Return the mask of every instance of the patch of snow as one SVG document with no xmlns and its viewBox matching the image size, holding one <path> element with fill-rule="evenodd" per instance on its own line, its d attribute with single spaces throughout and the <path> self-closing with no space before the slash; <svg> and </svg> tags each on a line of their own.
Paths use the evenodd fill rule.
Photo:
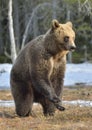
<svg viewBox="0 0 92 130">
<path fill-rule="evenodd" d="M 80 83 L 90 85 L 92 85 L 92 64 L 88 63 L 85 63 L 81 64 L 67 64 L 66 66 L 66 70 L 64 82 L 64 85 L 67 86 L 71 85 L 72 86 L 79 83 L 80 85 Z M 9 89 L 10 87 L 10 73 L 12 65 L 13 64 L 0 64 L 0 89 Z"/>
<path fill-rule="evenodd" d="M 10 87 L 10 73 L 12 65 L 10 64 L 0 64 L 0 89 L 5 89 Z"/>
<path fill-rule="evenodd" d="M 78 83 L 87 84 L 88 85 L 92 85 L 92 64 L 88 63 L 84 63 L 82 64 L 67 64 L 66 67 L 65 81 L 64 84 L 65 86 L 74 85 Z"/>
<path fill-rule="evenodd" d="M 86 107 L 92 107 L 92 101 L 79 100 L 75 100 L 73 101 L 64 101 L 61 103 L 65 104 L 74 105 L 78 106 L 77 105 L 81 107 L 85 106 Z"/>
<path fill-rule="evenodd" d="M 14 101 L 12 100 L 7 101 L 3 100 L 0 100 L 0 107 L 13 107 L 14 105 Z"/>
<path fill-rule="evenodd" d="M 62 101 L 62 104 L 71 105 L 73 105 L 82 107 L 86 106 L 84 107 L 92 107 L 92 101 L 79 100 L 75 100 L 73 101 Z M 6 101 L 4 100 L 0 100 L 0 107 L 14 107 L 15 105 L 13 100 Z M 38 103 L 34 103 L 34 105 L 38 105 Z"/>
<path fill-rule="evenodd" d="M 12 64 L 11 64 L 5 63 L 7 64 L 0 64 L 0 72 L 4 73 L 3 72 L 3 71 L 6 72 L 10 73 L 10 69 L 11 71 Z"/>
</svg>

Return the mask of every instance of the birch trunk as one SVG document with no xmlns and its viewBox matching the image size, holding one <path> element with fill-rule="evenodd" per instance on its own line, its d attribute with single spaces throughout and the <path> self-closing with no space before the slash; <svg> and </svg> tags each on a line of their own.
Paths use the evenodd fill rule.
<svg viewBox="0 0 92 130">
<path fill-rule="evenodd" d="M 14 32 L 13 23 L 12 10 L 12 0 L 9 0 L 9 9 L 8 13 L 9 27 L 10 38 L 11 46 L 11 58 L 13 64 L 17 56 L 16 49 L 15 41 Z M 16 24 L 16 26 L 17 26 L 17 25 Z"/>
<path fill-rule="evenodd" d="M 57 4 L 57 0 L 53 0 L 53 4 L 52 2 L 53 6 L 53 9 L 52 7 L 53 11 L 52 18 L 55 19 L 56 19 L 57 16 L 56 13 L 57 15 L 56 10 Z"/>
<path fill-rule="evenodd" d="M 3 48 L 4 44 L 3 46 L 2 34 L 3 30 L 2 25 L 0 20 L 0 54 L 4 53 L 3 52 Z"/>
<path fill-rule="evenodd" d="M 31 26 L 32 22 L 32 21 L 34 17 L 36 14 L 36 13 L 38 10 L 39 9 L 43 7 L 44 8 L 45 7 L 49 7 L 47 6 L 52 7 L 52 4 L 48 3 L 44 3 L 37 5 L 33 10 L 33 11 L 30 18 L 29 19 L 28 23 L 25 29 L 25 31 L 23 37 L 21 48 L 22 50 L 24 48 L 25 42 L 28 35 L 29 29 L 29 27 L 31 27 L 30 31 L 32 28 L 32 24 Z M 36 31 L 37 33 L 37 30 Z"/>
<path fill-rule="evenodd" d="M 13 8 L 14 6 L 13 17 L 14 15 L 13 21 L 14 27 L 13 25 L 14 30 L 15 34 L 14 32 L 15 36 L 13 37 L 15 37 L 16 49 L 17 52 L 19 52 L 20 48 L 20 31 L 19 18 L 19 9 L 18 0 L 13 0 Z"/>
<path fill-rule="evenodd" d="M 68 62 L 71 63 L 72 63 L 72 54 L 71 50 L 68 54 Z M 70 21 L 70 11 L 67 7 L 67 21 Z"/>
</svg>

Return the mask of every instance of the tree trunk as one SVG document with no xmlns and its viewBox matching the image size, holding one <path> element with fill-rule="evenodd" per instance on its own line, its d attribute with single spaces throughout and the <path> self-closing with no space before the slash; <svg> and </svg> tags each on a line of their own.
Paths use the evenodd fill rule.
<svg viewBox="0 0 92 130">
<path fill-rule="evenodd" d="M 4 44 L 3 46 L 2 35 L 2 25 L 0 20 L 0 54 L 4 53 L 3 52 Z"/>
<path fill-rule="evenodd" d="M 13 3 L 14 1 L 13 5 L 14 9 L 14 14 L 13 12 L 14 16 L 14 28 L 15 36 L 16 48 L 17 52 L 19 52 L 20 46 L 20 31 L 19 18 L 19 10 L 18 5 L 19 7 L 18 2 L 18 0 L 14 0 Z"/>
<path fill-rule="evenodd" d="M 31 12 L 31 17 L 30 17 L 27 25 L 25 29 L 25 31 L 23 35 L 22 43 L 21 48 L 22 50 L 24 48 L 25 42 L 29 32 L 29 26 L 31 31 L 33 25 L 31 25 L 34 17 L 34 14 L 35 16 L 37 11 L 39 11 L 37 10 L 43 7 L 44 9 L 45 5 L 47 8 L 48 6 L 51 7 L 51 4 L 49 3 L 44 3 L 37 5 L 33 10 L 32 14 Z M 36 31 L 37 33 L 37 30 Z"/>
<path fill-rule="evenodd" d="M 15 41 L 14 34 L 13 23 L 12 10 L 12 0 L 9 0 L 9 9 L 8 13 L 9 25 L 10 41 L 11 43 L 11 59 L 14 64 L 14 62 L 17 56 L 16 49 Z M 16 24 L 16 26 L 17 26 L 17 25 Z"/>
<path fill-rule="evenodd" d="M 34 38 L 37 37 L 38 33 L 38 23 L 36 15 L 34 13 L 33 24 L 33 30 Z"/>
<path fill-rule="evenodd" d="M 72 54 L 71 50 L 68 54 L 68 62 L 71 63 L 72 63 Z M 67 21 L 70 21 L 70 11 L 67 6 Z"/>
<path fill-rule="evenodd" d="M 55 19 L 56 19 L 57 16 L 55 15 L 57 14 L 56 11 L 57 4 L 57 0 L 53 0 L 53 4 L 52 2 L 53 6 L 53 11 L 52 18 Z"/>
</svg>

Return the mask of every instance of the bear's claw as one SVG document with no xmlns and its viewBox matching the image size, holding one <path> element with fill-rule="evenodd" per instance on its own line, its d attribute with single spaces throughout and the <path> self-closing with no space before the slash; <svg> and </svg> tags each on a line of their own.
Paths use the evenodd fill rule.
<svg viewBox="0 0 92 130">
<path fill-rule="evenodd" d="M 56 108 L 60 110 L 60 111 L 64 111 L 66 109 L 62 106 L 56 105 Z"/>
</svg>

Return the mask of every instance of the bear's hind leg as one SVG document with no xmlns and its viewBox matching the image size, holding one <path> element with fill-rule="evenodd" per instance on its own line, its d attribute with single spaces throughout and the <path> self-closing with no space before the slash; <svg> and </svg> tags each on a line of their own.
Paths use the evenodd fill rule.
<svg viewBox="0 0 92 130">
<path fill-rule="evenodd" d="M 33 103 L 33 92 L 31 87 L 28 87 L 30 86 L 26 83 L 22 81 L 23 82 L 18 81 L 16 82 L 12 81 L 11 84 L 12 95 L 13 95 L 15 103 L 16 111 L 16 112 L 18 115 L 23 117 L 28 116 L 30 115 Z"/>
</svg>

